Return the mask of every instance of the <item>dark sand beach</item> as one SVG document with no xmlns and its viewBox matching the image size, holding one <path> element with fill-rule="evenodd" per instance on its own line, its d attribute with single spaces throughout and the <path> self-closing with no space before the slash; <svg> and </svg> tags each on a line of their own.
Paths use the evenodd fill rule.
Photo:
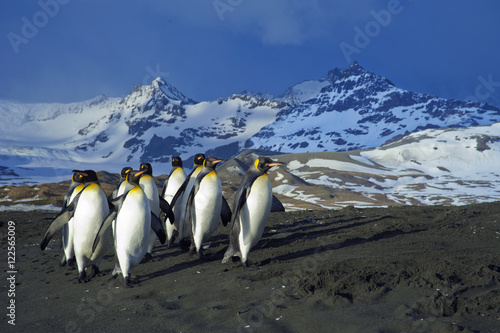
<svg viewBox="0 0 500 333">
<path fill-rule="evenodd" d="M 58 239 L 53 240 L 46 251 L 40 251 L 39 244 L 42 233 L 56 214 L 52 212 L 0 212 L 3 279 L 1 332 L 323 332 L 499 332 L 500 325 L 500 202 L 457 207 L 429 206 L 406 206 L 398 207 L 303 211 L 271 214 L 262 240 L 249 256 L 250 263 L 262 267 L 254 271 L 244 269 L 239 262 L 220 263 L 228 242 L 229 227 L 220 226 L 208 244 L 213 260 L 201 260 L 177 248 L 158 244 L 152 261 L 140 265 L 131 272 L 137 283 L 133 288 L 124 288 L 121 278 L 109 281 L 114 262 L 113 248 L 101 263 L 102 274 L 87 283 L 77 284 L 77 270 L 58 266 L 62 255 Z M 14 221 L 16 262 L 8 268 L 8 235 L 9 221 Z M 15 299 L 15 327 L 7 322 L 13 320 L 7 307 Z M 15 278 L 14 296 L 8 293 L 12 286 L 10 276 Z"/>
</svg>

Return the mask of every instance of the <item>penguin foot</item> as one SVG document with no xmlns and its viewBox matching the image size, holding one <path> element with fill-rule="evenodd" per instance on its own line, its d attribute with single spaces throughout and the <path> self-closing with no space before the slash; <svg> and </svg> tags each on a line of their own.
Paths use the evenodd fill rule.
<svg viewBox="0 0 500 333">
<path fill-rule="evenodd" d="M 69 268 L 74 269 L 76 268 L 76 262 L 74 257 L 71 258 L 67 260 L 65 256 L 63 256 L 63 258 L 60 263 L 60 267 L 63 267 L 67 265 Z"/>
<path fill-rule="evenodd" d="M 244 261 L 246 262 L 242 262 L 243 267 L 248 270 L 257 270 L 261 268 L 258 266 L 250 266 L 248 263 L 248 261 Z"/>
<path fill-rule="evenodd" d="M 213 254 L 209 251 L 200 251 L 198 254 L 200 259 L 205 260 L 214 260 L 213 258 Z"/>
<path fill-rule="evenodd" d="M 100 274 L 100 270 L 99 270 L 98 266 L 94 265 L 90 266 L 92 267 L 92 273 L 91 278 L 92 278 L 99 275 Z"/>
<path fill-rule="evenodd" d="M 179 247 L 183 250 L 188 250 L 190 248 L 191 242 L 189 239 L 183 239 L 179 240 Z"/>
<path fill-rule="evenodd" d="M 230 246 L 226 251 L 222 260 L 222 264 L 227 263 L 230 258 L 233 258 L 233 262 L 234 260 L 233 252 L 234 252 Z"/>
<path fill-rule="evenodd" d="M 168 243 L 168 247 L 173 247 L 175 240 L 178 234 L 179 233 L 175 230 L 174 230 Z"/>
<path fill-rule="evenodd" d="M 71 268 L 71 269 L 75 269 L 77 268 L 76 266 L 76 262 L 75 257 L 71 257 L 73 258 L 69 258 L 66 262 L 67 266 Z"/>
<path fill-rule="evenodd" d="M 123 277 L 123 279 L 125 286 L 131 288 L 135 286 L 133 285 L 138 285 L 140 281 L 139 282 L 139 277 L 137 276 L 134 278 L 133 278 L 129 275 L 130 276 Z"/>
<path fill-rule="evenodd" d="M 78 279 L 78 283 L 85 283 L 89 281 L 90 280 L 86 277 L 86 273 L 84 269 L 83 271 L 79 273 Z"/>
<path fill-rule="evenodd" d="M 118 277 L 119 273 L 116 273 L 112 274 L 112 276 L 107 280 L 110 281 L 114 280 Z"/>
<path fill-rule="evenodd" d="M 189 255 L 191 256 L 195 254 L 196 252 L 197 254 L 196 248 L 194 247 L 190 247 L 189 251 L 188 252 Z"/>
<path fill-rule="evenodd" d="M 130 276 L 127 276 L 123 278 L 124 283 L 125 287 L 127 287 L 132 288 L 133 286 L 133 284 L 131 280 Z"/>
<path fill-rule="evenodd" d="M 141 263 L 146 263 L 148 262 L 153 258 L 151 253 L 147 252 L 143 259 L 142 259 Z"/>
</svg>

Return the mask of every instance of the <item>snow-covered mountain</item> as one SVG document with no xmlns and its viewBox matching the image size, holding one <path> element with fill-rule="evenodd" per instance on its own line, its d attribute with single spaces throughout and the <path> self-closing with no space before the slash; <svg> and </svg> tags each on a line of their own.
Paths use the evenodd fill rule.
<svg viewBox="0 0 500 333">
<path fill-rule="evenodd" d="M 244 174 L 256 157 L 263 154 L 286 163 L 280 167 L 271 169 L 269 173 L 274 193 L 288 210 L 325 208 L 330 209 L 345 207 L 351 205 L 359 207 L 375 207 L 401 205 L 431 205 L 435 204 L 454 205 L 496 201 L 500 200 L 500 174 L 496 168 L 500 163 L 500 122 L 492 125 L 449 129 L 428 129 L 408 136 L 395 142 L 375 149 L 332 152 L 297 153 L 273 155 L 268 152 L 256 150 L 246 150 L 218 167 L 217 171 L 222 182 L 225 197 L 229 200 L 239 185 Z M 30 186 L 0 186 L 0 209 L 35 209 L 43 206 L 57 211 L 69 183 L 67 176 L 64 183 L 52 184 L 38 184 Z M 102 175 L 101 181 L 108 194 L 116 187 L 118 176 Z"/>
<path fill-rule="evenodd" d="M 350 205 L 361 207 L 375 207 L 399 205 L 460 205 L 500 200 L 500 174 L 497 167 L 500 163 L 500 122 L 491 125 L 462 128 L 438 129 L 429 129 L 414 133 L 402 139 L 375 149 L 333 152 L 296 153 L 275 155 L 270 157 L 286 163 L 283 167 L 271 169 L 270 173 L 273 183 L 273 192 L 282 202 L 287 210 L 325 208 L 329 209 L 340 208 Z M 242 166 L 250 164 L 257 154 L 242 153 L 232 160 L 223 164 L 218 171 L 226 186 L 234 188 L 238 185 L 245 170 Z"/>
<path fill-rule="evenodd" d="M 115 172 L 125 165 L 137 165 L 142 161 L 149 161 L 156 167 L 170 161 L 171 156 L 181 155 L 188 166 L 195 154 L 201 152 L 229 158 L 241 151 L 240 145 L 258 132 L 260 128 L 274 121 L 277 113 L 288 105 L 283 102 L 242 95 L 235 95 L 214 101 L 196 103 L 159 77 L 149 85 L 136 87 L 123 99 L 100 97 L 86 102 L 69 104 L 18 104 L 10 102 L 0 102 L 0 115 L 10 121 L 0 123 L 0 180 L 12 181 L 15 175 L 30 177 L 42 174 L 36 167 L 47 167 L 48 177 L 60 175 L 64 177 L 71 173 L 71 169 L 87 167 Z"/>
<path fill-rule="evenodd" d="M 500 109 L 489 105 L 441 98 L 424 94 L 420 94 L 400 89 L 387 79 L 367 71 L 356 62 L 348 68 L 330 85 L 325 86 L 318 95 L 294 107 L 283 109 L 278 113 L 276 121 L 265 127 L 245 144 L 246 147 L 284 152 L 337 151 L 372 148 L 424 129 L 435 128 L 463 127 L 490 124 L 500 121 Z"/>
<path fill-rule="evenodd" d="M 345 70 L 334 69 L 324 78 L 302 82 L 292 87 L 279 97 L 265 98 L 257 94 L 237 94 L 214 101 L 197 102 L 186 96 L 161 78 L 157 78 L 149 85 L 137 86 L 123 99 L 100 96 L 88 101 L 68 104 L 28 104 L 0 101 L 0 117 L 5 120 L 0 123 L 0 182 L 4 183 L 25 177 L 42 181 L 41 177 L 65 178 L 76 168 L 88 168 L 117 172 L 125 165 L 136 167 L 141 161 L 150 161 L 157 172 L 168 173 L 170 157 L 180 155 L 189 167 L 194 154 L 201 152 L 227 159 L 249 148 L 280 152 L 318 152 L 373 148 L 426 128 L 445 128 L 492 124 L 500 121 L 500 110 L 486 104 L 448 100 L 398 89 L 387 79 L 364 70 L 359 64 L 355 63 Z"/>
<path fill-rule="evenodd" d="M 296 106 L 313 98 L 321 92 L 323 88 L 327 87 L 334 83 L 341 75 L 343 71 L 339 68 L 335 68 L 329 71 L 326 77 L 318 79 L 312 80 L 307 80 L 299 83 L 287 89 L 279 98 L 280 100 L 289 104 L 292 106 Z"/>
</svg>

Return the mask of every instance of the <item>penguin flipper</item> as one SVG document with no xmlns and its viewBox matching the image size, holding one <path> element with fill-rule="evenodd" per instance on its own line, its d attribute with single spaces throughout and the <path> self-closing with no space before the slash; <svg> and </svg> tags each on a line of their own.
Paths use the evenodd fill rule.
<svg viewBox="0 0 500 333">
<path fill-rule="evenodd" d="M 117 215 L 128 193 L 128 191 L 120 196 L 111 200 L 108 200 L 109 209 L 110 211 L 107 217 L 103 221 L 98 231 L 94 240 L 92 248 L 92 252 L 94 252 L 103 234 L 116 218 Z"/>
<path fill-rule="evenodd" d="M 174 207 L 176 202 L 184 193 L 186 189 L 190 179 L 191 178 L 187 177 L 182 184 L 178 189 L 171 201 L 170 204 L 171 207 Z"/>
<path fill-rule="evenodd" d="M 167 188 L 168 182 L 170 178 L 170 174 L 169 176 L 165 181 L 161 190 L 160 195 L 162 197 L 166 196 L 165 195 L 166 190 Z"/>
<path fill-rule="evenodd" d="M 188 222 L 189 220 L 192 224 L 192 219 L 191 208 L 193 204 L 194 198 L 198 191 L 199 191 L 200 185 L 200 184 L 203 179 L 208 173 L 206 172 L 201 171 L 196 178 L 196 179 L 190 192 L 188 197 L 185 209 L 185 216 L 188 217 Z"/>
<path fill-rule="evenodd" d="M 228 204 L 226 199 L 222 196 L 222 197 L 221 218 L 223 226 L 227 226 L 227 224 L 231 221 L 232 213 L 230 208 Z"/>
<path fill-rule="evenodd" d="M 81 191 L 69 205 L 65 208 L 59 213 L 48 227 L 45 232 L 40 242 L 40 246 L 41 250 L 44 250 L 54 235 L 73 217 L 76 208 L 77 202 L 80 196 Z"/>
<path fill-rule="evenodd" d="M 67 207 L 68 203 L 68 202 L 76 187 L 77 187 L 81 184 L 74 182 L 70 185 L 70 187 L 64 197 L 63 203 L 62 206 L 61 212 Z"/>
<path fill-rule="evenodd" d="M 271 212 L 285 212 L 285 209 L 283 205 L 279 199 L 273 194 L 272 199 L 272 203 Z"/>
<path fill-rule="evenodd" d="M 233 211 L 232 220 L 234 226 L 235 222 L 236 221 L 237 221 L 239 217 L 240 211 L 244 204 L 245 204 L 248 197 L 250 193 L 250 189 L 253 183 L 257 177 L 253 177 L 255 178 L 247 179 L 243 179 L 242 186 L 239 190 L 236 197 L 235 206 Z"/>
<path fill-rule="evenodd" d="M 229 234 L 229 245 L 225 253 L 223 258 L 222 263 L 226 263 L 231 257 L 240 255 L 239 243 L 238 239 L 241 227 L 239 221 L 234 221 L 232 225 L 231 230 Z"/>
<path fill-rule="evenodd" d="M 117 194 L 118 194 L 119 186 L 114 190 L 113 191 L 108 197 L 109 202 L 110 201 L 116 198 Z"/>
<path fill-rule="evenodd" d="M 113 209 L 104 220 L 101 225 L 98 232 L 97 233 L 93 243 L 92 249 L 92 253 L 95 251 L 102 236 L 107 229 L 112 223 L 112 222 L 116 219 L 117 213 L 116 209 Z"/>
<path fill-rule="evenodd" d="M 159 218 L 152 212 L 151 213 L 151 227 L 158 237 L 159 240 L 162 245 L 166 242 L 166 234 L 162 224 Z"/>
<path fill-rule="evenodd" d="M 160 208 L 166 215 L 166 217 L 170 220 L 170 224 L 173 225 L 175 221 L 175 217 L 173 212 L 171 208 L 174 205 L 170 205 L 162 196 L 159 196 Z"/>
</svg>

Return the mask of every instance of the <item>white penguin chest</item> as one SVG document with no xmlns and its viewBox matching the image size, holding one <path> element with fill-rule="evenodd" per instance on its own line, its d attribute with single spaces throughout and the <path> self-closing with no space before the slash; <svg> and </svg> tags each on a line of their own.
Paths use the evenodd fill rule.
<svg viewBox="0 0 500 333">
<path fill-rule="evenodd" d="M 115 227 L 117 238 L 121 237 L 125 237 L 129 239 L 135 238 L 142 239 L 146 233 L 149 234 L 151 214 L 150 212 L 149 201 L 147 197 L 142 190 L 143 189 L 137 187 L 130 190 L 117 216 L 115 223 Z"/>
<path fill-rule="evenodd" d="M 220 179 L 218 177 L 215 172 L 211 172 L 203 178 L 201 182 L 198 190 L 194 198 L 196 207 L 201 209 L 209 207 L 221 199 L 222 191 Z"/>
<path fill-rule="evenodd" d="M 159 196 L 158 189 L 154 181 L 153 177 L 149 176 L 146 176 L 142 177 L 139 183 L 145 194 L 149 200 L 150 207 L 152 212 L 156 215 L 159 216 L 160 211 L 159 200 Z"/>
<path fill-rule="evenodd" d="M 266 223 L 270 213 L 272 202 L 272 189 L 270 180 L 268 175 L 266 174 L 257 178 L 252 185 L 250 189 L 250 193 L 246 200 L 246 202 L 241 209 L 240 215 L 241 231 L 240 238 L 245 246 L 254 246 L 262 236 Z"/>
<path fill-rule="evenodd" d="M 109 212 L 109 206 L 108 206 L 105 194 L 97 184 L 92 184 L 85 188 L 81 195 L 76 208 L 73 219 L 78 229 L 83 230 L 94 230 L 97 225 L 97 229 Z"/>
<path fill-rule="evenodd" d="M 106 196 L 103 190 L 96 184 L 91 184 L 82 191 L 72 220 L 73 236 L 73 242 L 75 250 L 75 253 L 85 253 L 89 258 L 91 254 L 92 243 L 103 220 L 105 219 L 109 212 L 109 208 Z"/>
<path fill-rule="evenodd" d="M 164 198 L 169 204 L 178 190 L 185 180 L 186 176 L 185 172 L 181 169 L 174 171 L 174 172 L 169 179 L 165 191 Z"/>
</svg>

